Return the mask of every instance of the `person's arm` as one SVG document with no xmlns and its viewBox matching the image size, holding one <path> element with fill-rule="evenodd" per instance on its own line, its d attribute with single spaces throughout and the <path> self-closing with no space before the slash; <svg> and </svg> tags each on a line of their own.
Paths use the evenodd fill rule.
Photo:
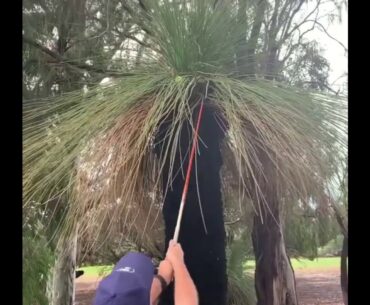
<svg viewBox="0 0 370 305">
<path fill-rule="evenodd" d="M 175 305 L 198 305 L 198 294 L 196 288 L 192 279 L 188 271 L 184 262 L 184 255 L 180 244 L 175 244 L 171 239 L 166 258 L 170 261 L 174 270 L 174 276 L 175 296 L 174 294 Z"/>
<path fill-rule="evenodd" d="M 171 264 L 168 260 L 162 260 L 158 268 L 158 275 L 160 275 L 166 283 L 167 287 L 173 278 L 173 268 Z M 150 294 L 151 305 L 155 305 L 158 304 L 159 298 L 162 292 L 162 284 L 160 280 L 155 276 L 153 280 L 153 281 Z"/>
<path fill-rule="evenodd" d="M 175 288 L 175 295 L 174 297 L 175 301 L 175 305 L 198 305 L 198 296 L 196 288 L 192 279 L 191 278 L 189 273 L 186 267 L 184 262 L 180 263 L 180 262 L 174 266 Z"/>
<path fill-rule="evenodd" d="M 156 278 L 154 278 L 153 281 L 151 288 L 150 297 L 150 304 L 153 305 L 157 305 L 159 300 L 159 297 L 162 292 L 162 289 L 160 281 Z"/>
</svg>

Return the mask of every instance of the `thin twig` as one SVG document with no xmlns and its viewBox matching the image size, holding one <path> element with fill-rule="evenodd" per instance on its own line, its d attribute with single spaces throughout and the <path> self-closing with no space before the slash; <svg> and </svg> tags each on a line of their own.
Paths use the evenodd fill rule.
<svg viewBox="0 0 370 305">
<path fill-rule="evenodd" d="M 75 69 L 91 72 L 99 74 L 103 74 L 109 76 L 131 76 L 134 74 L 130 73 L 125 73 L 106 70 L 97 68 L 86 64 L 80 63 L 70 60 L 65 59 L 64 57 L 53 51 L 45 47 L 39 43 L 29 38 L 23 36 L 23 41 L 28 44 L 36 48 L 55 59 L 59 62 L 67 65 Z"/>
</svg>

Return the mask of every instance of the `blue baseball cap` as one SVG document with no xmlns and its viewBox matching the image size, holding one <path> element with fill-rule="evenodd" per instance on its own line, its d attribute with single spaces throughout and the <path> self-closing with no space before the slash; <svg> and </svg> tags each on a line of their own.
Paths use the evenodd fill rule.
<svg viewBox="0 0 370 305">
<path fill-rule="evenodd" d="M 149 257 L 141 253 L 133 253 L 131 252 L 122 257 L 109 275 L 101 281 L 97 289 L 93 305 L 150 305 L 150 292 L 154 275 L 154 265 Z"/>
</svg>

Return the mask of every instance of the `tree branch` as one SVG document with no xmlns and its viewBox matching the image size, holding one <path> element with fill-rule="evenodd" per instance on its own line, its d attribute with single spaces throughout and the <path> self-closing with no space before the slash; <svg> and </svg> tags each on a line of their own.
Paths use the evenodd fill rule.
<svg viewBox="0 0 370 305">
<path fill-rule="evenodd" d="M 254 60 L 256 59 L 254 58 L 256 50 L 258 38 L 260 34 L 263 20 L 263 15 L 264 15 L 267 3 L 266 0 L 260 0 L 257 4 L 256 12 L 256 16 L 254 20 L 247 48 L 247 55 L 253 57 L 253 61 Z M 252 66 L 250 70 L 251 71 L 247 71 L 247 74 L 255 74 L 255 62 L 250 63 Z"/>
<path fill-rule="evenodd" d="M 346 53 L 348 50 L 344 44 L 334 37 L 328 33 L 328 32 L 322 24 L 316 19 L 315 20 L 309 19 L 307 19 L 303 21 L 298 25 L 300 26 L 305 23 L 310 22 L 314 23 L 314 27 L 316 25 L 318 25 L 327 36 L 342 46 Z M 307 30 L 307 31 L 303 33 L 305 33 L 311 30 Z M 291 30 L 290 34 L 292 32 Z M 296 28 L 297 30 L 297 27 Z"/>
<path fill-rule="evenodd" d="M 284 63 L 291 55 L 295 49 L 301 45 L 301 41 L 305 34 L 314 30 L 315 24 L 315 22 L 312 27 L 304 32 L 299 34 L 298 41 L 297 43 L 291 46 L 289 50 L 284 57 L 281 62 Z M 299 29 L 298 30 L 300 33 Z"/>
<path fill-rule="evenodd" d="M 280 39 L 282 42 L 286 40 L 294 31 L 307 21 L 310 16 L 318 9 L 321 3 L 321 0 L 318 0 L 316 5 L 314 9 L 304 18 L 302 22 L 296 25 L 288 32 L 294 16 L 298 11 L 301 7 L 303 5 L 304 1 L 301 1 L 299 5 L 295 11 L 293 13 L 291 19 L 290 19 L 287 27 L 285 33 L 283 33 L 281 39 Z"/>
<path fill-rule="evenodd" d="M 347 239 L 348 237 L 348 228 L 346 223 L 345 218 L 339 210 L 334 201 L 335 200 L 330 200 L 331 206 L 335 214 L 335 216 L 339 226 L 340 226 L 342 233 Z"/>
<path fill-rule="evenodd" d="M 116 33 L 123 39 L 125 38 L 130 39 L 136 42 L 140 45 L 147 48 L 151 49 L 156 52 L 160 54 L 161 52 L 161 51 L 152 45 L 148 43 L 143 40 L 138 39 L 135 35 L 135 32 L 131 32 L 131 33 L 127 31 L 128 32 L 124 31 L 125 32 L 120 31 L 116 28 L 112 30 Z"/>
<path fill-rule="evenodd" d="M 147 12 L 148 10 L 145 5 L 143 0 L 138 0 L 140 6 L 143 10 Z"/>
<path fill-rule="evenodd" d="M 130 15 L 139 27 L 148 34 L 148 35 L 153 36 L 153 35 L 152 31 L 148 29 L 145 25 L 139 18 L 132 8 L 131 7 L 127 5 L 126 1 L 121 1 L 122 6 Z"/>
<path fill-rule="evenodd" d="M 292 9 L 293 2 L 289 0 L 286 0 L 286 1 L 278 17 L 277 26 L 277 28 L 280 28 L 281 26 L 286 20 L 285 21 L 286 17 L 285 15 L 288 11 L 288 15 L 287 18 L 289 15 L 289 13 Z M 288 7 L 289 5 L 289 9 Z"/>
<path fill-rule="evenodd" d="M 284 23 L 282 30 L 281 39 L 280 37 L 279 42 L 278 44 L 280 45 L 290 36 L 286 36 L 286 32 L 290 29 L 291 24 L 296 14 L 298 13 L 304 2 L 304 0 L 301 0 L 296 8 L 293 10 L 291 15 L 290 16 L 288 12 L 288 21 Z M 289 9 L 292 9 L 290 5 Z"/>
<path fill-rule="evenodd" d="M 29 38 L 23 36 L 23 41 L 28 44 L 38 49 L 56 60 L 60 63 L 65 64 L 76 70 L 76 69 L 80 71 L 78 72 L 84 71 L 91 72 L 99 74 L 103 74 L 107 76 L 130 76 L 133 74 L 131 73 L 123 73 L 106 70 L 97 68 L 94 67 L 89 65 L 65 59 L 65 58 L 49 49 L 43 46 L 37 42 Z"/>
<path fill-rule="evenodd" d="M 329 86 L 323 83 L 321 83 L 313 81 L 305 81 L 301 83 L 306 84 L 315 84 L 320 85 L 324 87 L 328 90 L 336 95 L 338 95 L 339 91 L 340 90 L 336 91 Z"/>
<path fill-rule="evenodd" d="M 346 53 L 348 52 L 348 50 L 343 43 L 336 39 L 335 37 L 331 36 L 325 28 L 320 22 L 316 21 L 315 21 L 318 26 L 319 24 L 319 26 L 328 37 L 335 41 L 343 47 Z M 314 20 L 309 20 L 312 21 Z"/>
<path fill-rule="evenodd" d="M 225 222 L 225 225 L 232 225 L 237 223 L 242 219 L 240 218 L 236 218 L 238 219 L 229 222 Z"/>
<path fill-rule="evenodd" d="M 148 48 L 149 48 L 159 53 L 161 53 L 160 50 L 159 50 L 153 46 L 149 44 L 144 41 L 140 40 L 134 36 L 128 33 L 127 34 L 123 34 L 123 36 L 136 42 L 142 46 Z"/>
<path fill-rule="evenodd" d="M 268 40 L 269 38 L 268 45 L 271 46 L 275 43 L 275 39 L 277 35 L 278 31 L 278 30 L 276 27 L 277 20 L 279 7 L 280 5 L 280 0 L 275 0 L 275 5 L 272 17 L 271 18 L 271 26 L 269 30 L 269 34 Z"/>
</svg>

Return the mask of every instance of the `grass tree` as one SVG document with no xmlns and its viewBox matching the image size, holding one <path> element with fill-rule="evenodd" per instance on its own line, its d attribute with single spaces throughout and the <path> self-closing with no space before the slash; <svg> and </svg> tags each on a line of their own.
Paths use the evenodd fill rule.
<svg viewBox="0 0 370 305">
<path fill-rule="evenodd" d="M 253 244 L 256 260 L 255 282 L 258 305 L 297 304 L 293 271 L 285 250 L 281 219 L 283 201 L 297 199 L 306 202 L 323 192 L 328 178 L 328 167 L 336 161 L 338 150 L 334 143 L 345 147 L 345 110 L 343 99 L 287 87 L 282 84 L 254 77 L 240 75 L 234 55 L 244 34 L 237 22 L 235 7 L 217 1 L 189 1 L 186 6 L 173 1 L 148 1 L 145 21 L 150 47 L 141 51 L 141 65 L 129 71 L 106 86 L 98 86 L 27 104 L 24 108 L 24 206 L 35 200 L 42 202 L 61 196 L 68 198 L 68 211 L 60 231 L 62 239 L 75 233 L 77 223 L 79 238 L 83 238 L 87 247 L 95 249 L 115 231 L 127 235 L 132 234 L 138 242 L 151 244 L 147 237 L 161 220 L 159 214 L 162 210 L 166 245 L 173 235 L 197 116 L 202 102 L 204 107 L 199 136 L 199 144 L 190 183 L 179 239 L 184 248 L 186 262 L 199 291 L 201 305 L 226 304 L 228 287 L 222 192 L 226 185 L 240 195 L 240 204 L 252 202 L 254 211 Z M 226 166 L 234 183 L 226 183 L 220 176 L 221 166 Z M 162 304 L 174 304 L 169 293 L 163 297 Z"/>
</svg>

